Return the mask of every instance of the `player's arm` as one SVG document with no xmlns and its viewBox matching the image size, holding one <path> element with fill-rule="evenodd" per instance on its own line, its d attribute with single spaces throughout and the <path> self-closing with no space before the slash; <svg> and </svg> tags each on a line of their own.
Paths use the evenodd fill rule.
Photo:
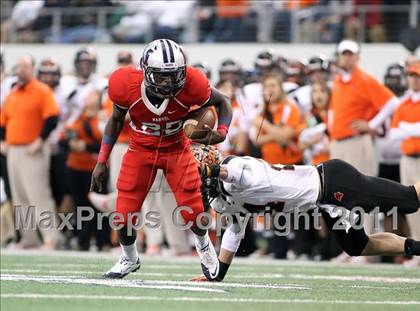
<svg viewBox="0 0 420 311">
<path fill-rule="evenodd" d="M 218 117 L 218 125 L 217 130 L 210 129 L 205 137 L 200 139 L 196 139 L 193 141 L 200 143 L 214 145 L 212 144 L 217 144 L 225 140 L 232 118 L 232 110 L 230 100 L 226 96 L 216 89 L 212 87 L 210 96 L 206 104 L 201 107 L 207 107 L 214 106 L 216 109 Z"/>
<path fill-rule="evenodd" d="M 91 189 L 92 192 L 95 189 L 102 191 L 104 181 L 105 181 L 106 170 L 107 170 L 106 164 L 113 147 L 123 127 L 125 118 L 128 110 L 117 104 L 114 104 L 112 114 L 106 124 L 104 134 L 102 140 L 97 162 L 97 163 L 92 174 Z"/>
<path fill-rule="evenodd" d="M 230 226 L 226 229 L 223 235 L 221 245 L 220 253 L 218 258 L 219 260 L 219 271 L 216 277 L 213 277 L 209 274 L 205 273 L 206 281 L 217 282 L 222 282 L 227 273 L 235 255 L 239 247 L 240 243 L 244 236 L 244 226 L 242 229 L 237 220 Z M 197 278 L 196 280 L 203 280 L 203 278 Z"/>
<path fill-rule="evenodd" d="M 226 164 L 218 165 L 219 164 L 204 165 L 202 175 L 206 177 L 216 177 L 225 182 L 235 184 L 239 188 L 245 188 L 249 187 L 253 184 L 256 179 L 250 166 L 246 163 L 245 163 L 243 158 L 237 157 Z"/>
</svg>

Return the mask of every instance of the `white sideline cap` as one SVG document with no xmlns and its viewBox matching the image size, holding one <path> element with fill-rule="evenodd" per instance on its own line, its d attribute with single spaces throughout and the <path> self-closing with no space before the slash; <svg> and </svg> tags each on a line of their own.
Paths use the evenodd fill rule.
<svg viewBox="0 0 420 311">
<path fill-rule="evenodd" d="M 349 51 L 355 54 L 358 54 L 360 51 L 360 45 L 356 42 L 352 40 L 343 40 L 338 44 L 337 49 L 338 54 L 341 54 L 346 51 Z"/>
</svg>

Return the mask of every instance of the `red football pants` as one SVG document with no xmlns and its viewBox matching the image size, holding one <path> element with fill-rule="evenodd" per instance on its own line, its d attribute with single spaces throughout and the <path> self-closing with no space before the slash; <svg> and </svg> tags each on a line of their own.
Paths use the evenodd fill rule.
<svg viewBox="0 0 420 311">
<path fill-rule="evenodd" d="M 147 149 L 139 147 L 129 147 L 123 159 L 117 183 L 118 194 L 117 198 L 116 211 L 123 217 L 117 223 L 127 224 L 129 219 L 129 214 L 138 213 L 154 181 L 158 169 L 162 169 L 170 187 L 174 195 L 178 206 L 189 207 L 189 211 L 183 208 L 180 212 L 186 223 L 192 222 L 195 226 L 197 215 L 204 211 L 201 195 L 201 180 L 199 175 L 197 163 L 188 145 L 184 146 L 180 146 L 157 149 Z"/>
</svg>

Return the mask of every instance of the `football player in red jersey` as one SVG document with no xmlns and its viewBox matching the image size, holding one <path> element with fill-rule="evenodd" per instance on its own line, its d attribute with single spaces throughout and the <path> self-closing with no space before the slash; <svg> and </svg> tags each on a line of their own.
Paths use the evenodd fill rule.
<svg viewBox="0 0 420 311">
<path fill-rule="evenodd" d="M 124 226 L 118 231 L 122 254 L 119 260 L 104 276 L 108 278 L 120 278 L 140 268 L 140 262 L 135 243 L 135 232 L 129 233 L 127 223 L 134 220 L 129 216 L 139 212 L 143 202 L 154 180 L 158 169 L 162 169 L 173 192 L 178 205 L 183 207 L 181 214 L 186 223 L 192 224 L 191 230 L 194 234 L 196 247 L 202 266 L 216 275 L 219 267 L 217 256 L 206 230 L 201 229 L 196 225 L 197 216 L 204 210 L 200 190 L 201 182 L 197 165 L 189 147 L 189 140 L 183 132 L 183 121 L 192 106 L 215 106 L 218 114 L 218 130 L 209 130 L 205 137 L 196 141 L 211 144 L 221 143 L 227 134 L 232 115 L 229 99 L 211 86 L 207 78 L 200 70 L 186 65 L 186 59 L 182 48 L 175 42 L 165 39 L 158 39 L 148 44 L 144 49 L 140 63 L 141 68 L 127 67 L 116 69 L 109 78 L 108 93 L 114 104 L 112 116 L 107 123 L 97 163 L 92 175 L 92 187 L 101 191 L 105 179 L 106 165 L 111 150 L 121 130 L 127 111 L 132 119 L 129 146 L 123 159 L 117 183 L 118 195 L 115 210 L 124 218 L 118 223 Z"/>
</svg>

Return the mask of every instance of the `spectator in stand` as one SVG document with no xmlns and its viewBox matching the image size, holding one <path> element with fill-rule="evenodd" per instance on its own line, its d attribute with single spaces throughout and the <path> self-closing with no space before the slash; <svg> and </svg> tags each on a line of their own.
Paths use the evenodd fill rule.
<svg viewBox="0 0 420 311">
<path fill-rule="evenodd" d="M 96 10 L 87 12 L 85 8 L 100 7 L 109 7 L 113 5 L 110 0 L 96 0 L 88 1 L 72 0 L 70 5 L 73 7 L 78 7 L 81 12 L 70 14 L 65 14 L 63 17 L 63 23 L 65 27 L 60 35 L 60 43 L 80 43 L 103 42 L 109 42 L 110 38 L 105 28 L 98 27 Z"/>
<path fill-rule="evenodd" d="M 200 36 L 199 41 L 202 42 L 206 41 L 207 37 L 213 32 L 216 19 L 216 13 L 214 9 L 216 0 L 198 0 L 197 5 L 198 9 L 197 16 L 199 24 L 199 32 Z"/>
<path fill-rule="evenodd" d="M 382 13 L 379 9 L 379 6 L 383 4 L 383 0 L 354 0 L 354 7 L 356 10 L 358 6 L 362 5 L 366 5 L 372 8 L 366 12 L 364 16 L 358 15 L 357 11 L 353 14 L 352 18 L 354 19 L 355 32 L 358 33 L 363 26 L 367 31 L 367 42 L 384 42 L 386 38 L 385 37 L 385 29 L 383 23 L 383 17 Z M 366 22 L 362 25 L 361 21 Z"/>
<path fill-rule="evenodd" d="M 242 35 L 243 21 L 248 11 L 249 4 L 249 0 L 216 0 L 216 12 L 217 18 L 215 22 L 214 30 L 210 37 L 207 41 L 226 42 L 238 42 L 242 41 Z"/>
<path fill-rule="evenodd" d="M 407 185 L 420 181 L 420 61 L 408 67 L 407 72 L 407 76 L 409 91 L 407 98 L 399 105 L 393 117 L 392 121 L 391 138 L 401 140 L 401 150 L 403 155 L 400 163 L 401 183 Z M 412 238 L 420 238 L 420 210 L 415 213 L 407 216 L 410 227 Z M 409 264 L 416 266 L 420 266 L 420 257 L 415 257 Z"/>
<path fill-rule="evenodd" d="M 59 110 L 52 91 L 48 86 L 35 78 L 35 62 L 32 56 L 27 55 L 19 59 L 16 68 L 16 74 L 18 78 L 18 83 L 5 100 L 2 109 L 0 125 L 1 129 L 1 151 L 7 152 L 8 162 L 7 163 L 12 195 L 12 202 L 16 209 L 16 213 L 20 214 L 25 219 L 28 212 L 34 212 L 36 224 L 30 224 L 21 230 L 21 239 L 15 247 L 20 248 L 39 247 L 38 231 L 33 229 L 33 225 L 39 228 L 43 241 L 43 249 L 56 249 L 59 235 L 54 226 L 56 222 L 55 215 L 55 205 L 52 197 L 49 179 L 49 168 L 50 154 L 48 144 L 44 143 L 57 124 Z M 47 229 L 43 226 L 39 226 L 41 212 L 48 212 L 52 217 L 52 228 Z M 30 210 L 31 205 L 36 210 Z"/>
<path fill-rule="evenodd" d="M 303 9 L 309 6 L 313 6 L 319 2 L 319 0 L 307 0 L 303 1 L 293 0 L 287 0 L 285 1 L 273 1 L 274 19 L 274 41 L 281 42 L 290 42 L 292 39 L 292 11 Z"/>
<path fill-rule="evenodd" d="M 344 28 L 344 23 L 346 15 L 350 15 L 352 12 L 353 6 L 351 1 L 341 0 L 337 1 L 321 0 L 318 7 L 320 9 L 315 16 L 315 23 L 314 27 L 316 32 L 317 38 L 320 43 L 338 43 L 341 39 L 343 34 Z"/>
</svg>

